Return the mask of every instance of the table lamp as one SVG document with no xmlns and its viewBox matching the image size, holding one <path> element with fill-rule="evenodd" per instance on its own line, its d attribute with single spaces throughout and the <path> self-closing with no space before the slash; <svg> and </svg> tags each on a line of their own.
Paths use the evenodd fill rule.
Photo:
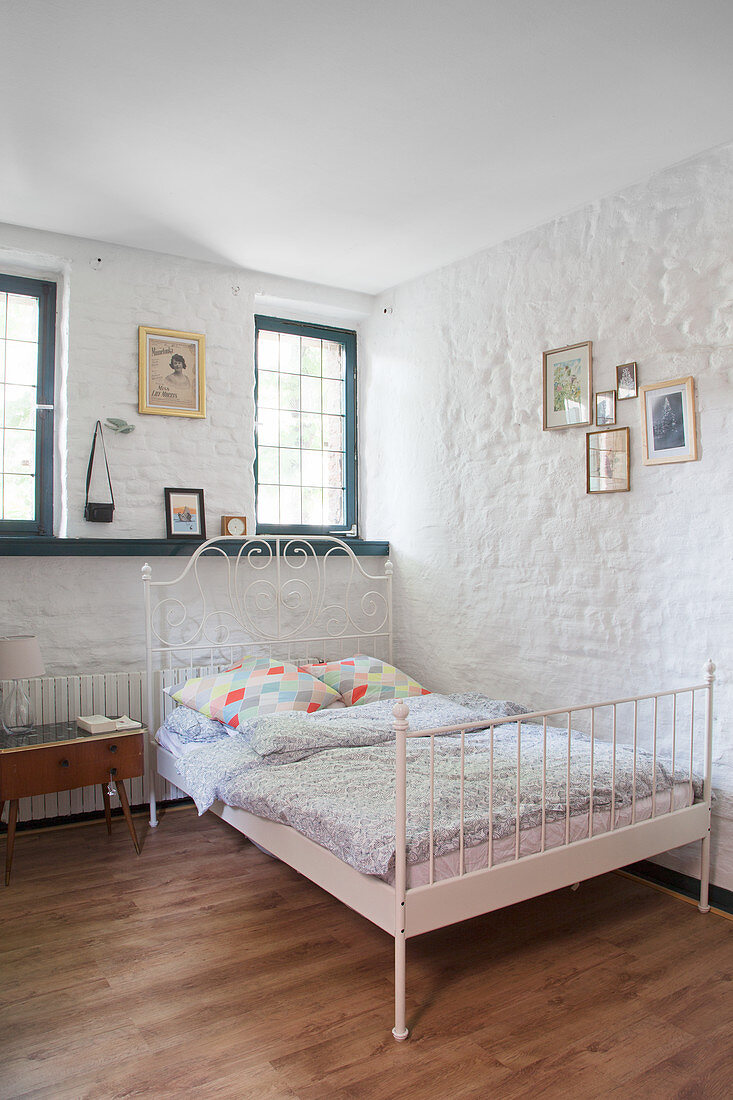
<svg viewBox="0 0 733 1100">
<path fill-rule="evenodd" d="M 2 716 L 2 726 L 6 733 L 13 735 L 27 734 L 34 729 L 34 716 L 30 697 L 18 681 L 44 675 L 45 671 L 37 638 L 33 636 L 0 637 L 0 681 L 12 681 L 10 688 L 3 693 Z"/>
</svg>

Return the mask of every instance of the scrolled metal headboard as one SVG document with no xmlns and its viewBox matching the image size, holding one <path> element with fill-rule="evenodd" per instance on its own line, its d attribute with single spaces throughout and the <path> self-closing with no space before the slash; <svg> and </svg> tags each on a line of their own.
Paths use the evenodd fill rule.
<svg viewBox="0 0 733 1100">
<path fill-rule="evenodd" d="M 211 539 L 197 547 L 180 573 L 170 580 L 152 580 L 152 567 L 146 563 L 141 570 L 145 594 L 146 666 L 151 687 L 155 670 L 224 666 L 245 653 L 301 662 L 309 660 L 337 659 L 362 650 L 392 660 L 392 564 L 386 560 L 383 575 L 368 573 L 348 542 L 335 536 L 319 536 L 313 540 L 297 535 L 277 535 L 246 538 L 224 536 Z"/>
</svg>

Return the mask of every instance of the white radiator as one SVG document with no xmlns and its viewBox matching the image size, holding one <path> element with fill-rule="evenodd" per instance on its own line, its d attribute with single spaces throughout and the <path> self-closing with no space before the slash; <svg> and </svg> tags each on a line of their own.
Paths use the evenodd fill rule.
<svg viewBox="0 0 733 1100">
<path fill-rule="evenodd" d="M 24 682 L 34 704 L 36 725 L 43 725 L 76 720 L 79 715 L 99 714 L 126 715 L 144 723 L 145 672 L 125 672 L 87 675 L 44 677 Z M 19 800 L 18 821 L 38 821 L 103 810 L 101 786 L 96 786 Z M 125 781 L 130 806 L 139 806 L 145 802 L 144 784 L 141 778 Z M 183 797 L 182 792 L 158 779 L 157 797 L 162 800 Z M 0 681 L 0 689 L 4 693 L 11 685 Z"/>
</svg>

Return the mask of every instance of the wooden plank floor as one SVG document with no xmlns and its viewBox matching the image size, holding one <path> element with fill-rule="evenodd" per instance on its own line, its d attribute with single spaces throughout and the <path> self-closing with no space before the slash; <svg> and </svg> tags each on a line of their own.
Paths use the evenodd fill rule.
<svg viewBox="0 0 733 1100">
<path fill-rule="evenodd" d="M 245 1100 L 360 1098 L 366 1100 L 522 1097 L 726 1098 L 733 1096 L 733 923 L 616 875 L 612 875 L 408 942 L 408 1022 L 413 1034 L 405 1045 L 392 1040 L 392 939 L 283 865 L 270 859 L 217 819 L 186 811 L 168 812 L 155 832 L 136 819 L 144 849 L 136 858 L 124 824 L 117 820 L 109 839 L 103 823 L 18 837 L 11 886 L 0 895 L 0 1096 L 4 1098 L 218 1097 Z"/>
</svg>

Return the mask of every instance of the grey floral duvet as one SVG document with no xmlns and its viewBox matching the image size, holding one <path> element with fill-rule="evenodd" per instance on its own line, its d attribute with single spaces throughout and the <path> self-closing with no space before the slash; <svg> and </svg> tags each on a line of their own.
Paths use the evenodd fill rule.
<svg viewBox="0 0 733 1100">
<path fill-rule="evenodd" d="M 241 732 L 196 746 L 177 763 L 201 814 L 217 800 L 293 827 L 363 873 L 390 876 L 395 857 L 395 758 L 391 700 L 310 715 L 296 714 L 271 715 L 250 722 Z M 569 797 L 567 792 L 568 730 L 548 729 L 545 810 L 547 823 L 565 818 L 568 796 L 571 816 L 589 813 L 592 741 L 578 732 L 571 736 Z M 455 851 L 460 845 L 461 739 L 455 735 L 435 738 L 434 767 L 434 852 L 437 857 Z M 472 693 L 443 696 L 435 694 L 409 700 L 411 731 L 527 713 L 526 708 Z M 489 778 L 492 753 L 490 732 L 485 730 L 465 734 L 464 846 L 487 842 L 489 830 Z M 424 861 L 429 855 L 430 738 L 411 738 L 407 744 L 407 817 L 408 863 Z M 493 740 L 493 839 L 514 835 L 517 817 L 517 723 L 509 723 L 495 728 Z M 521 830 L 540 825 L 542 818 L 543 727 L 522 722 L 519 821 Z M 633 750 L 618 745 L 615 762 L 615 806 L 630 806 L 634 789 L 638 800 L 651 795 L 655 772 L 652 756 L 637 749 L 635 776 Z M 613 753 L 610 744 L 596 740 L 593 752 L 593 809 L 610 808 L 612 800 Z M 688 780 L 680 771 L 673 778 L 666 760 L 656 759 L 656 792 L 668 792 L 674 783 Z M 701 797 L 701 783 L 694 781 L 694 797 Z"/>
</svg>

